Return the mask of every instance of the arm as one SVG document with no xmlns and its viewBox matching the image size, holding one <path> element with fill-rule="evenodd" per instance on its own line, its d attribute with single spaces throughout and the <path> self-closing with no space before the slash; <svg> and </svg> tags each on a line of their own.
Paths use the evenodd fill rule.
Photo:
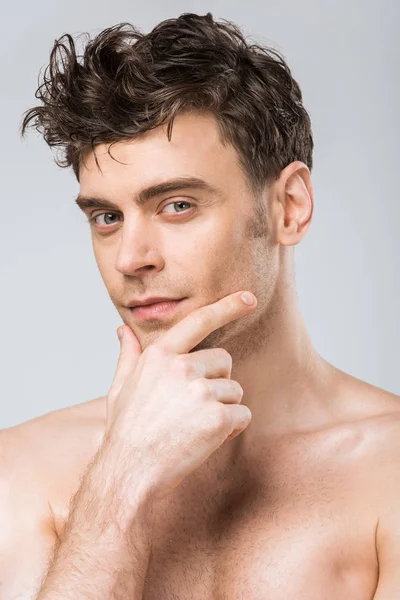
<svg viewBox="0 0 400 600">
<path fill-rule="evenodd" d="M 392 416 L 378 439 L 376 445 L 379 449 L 376 453 L 378 460 L 372 465 L 376 476 L 371 489 L 375 488 L 377 494 L 379 518 L 376 529 L 376 548 L 379 570 L 378 583 L 373 600 L 393 600 L 400 597 L 400 460 L 400 419 Z"/>
<path fill-rule="evenodd" d="M 25 490 L 20 489 L 19 473 L 7 467 L 0 469 L 0 600 L 32 600 L 45 570 L 56 538 L 53 526 L 51 513 L 46 503 L 37 503 L 37 498 L 24 481 Z"/>
<path fill-rule="evenodd" d="M 120 442 L 106 439 L 87 469 L 80 486 L 71 503 L 70 515 L 56 546 L 46 575 L 35 600 L 76 600 L 118 600 L 127 598 L 141 600 L 151 549 L 151 502 L 145 483 L 132 494 L 132 480 L 146 481 L 139 470 L 132 469 L 132 460 L 129 461 L 131 470 L 128 476 L 121 471 L 124 450 Z"/>
<path fill-rule="evenodd" d="M 377 531 L 377 547 L 379 566 L 379 579 L 377 588 L 374 596 L 374 600 L 392 600 L 400 596 L 400 505 L 398 505 L 396 511 L 387 519 L 384 517 L 379 520 Z"/>
<path fill-rule="evenodd" d="M 139 342 L 132 330 L 126 328 L 116 373 L 107 397 L 107 424 L 103 442 L 87 472 L 73 502 L 69 517 L 46 578 L 36 600 L 112 600 L 141 600 L 151 551 L 153 506 L 161 499 L 168 496 L 228 438 L 240 434 L 251 420 L 251 411 L 245 406 L 240 406 L 243 390 L 239 383 L 229 380 L 232 363 L 232 357 L 223 349 L 189 354 L 190 350 L 215 329 L 249 312 L 250 306 L 243 301 L 238 292 L 188 315 L 142 353 Z"/>
</svg>

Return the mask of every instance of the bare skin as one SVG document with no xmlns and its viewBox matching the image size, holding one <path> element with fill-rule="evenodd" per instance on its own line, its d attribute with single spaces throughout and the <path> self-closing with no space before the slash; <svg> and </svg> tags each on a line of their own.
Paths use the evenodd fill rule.
<svg viewBox="0 0 400 600">
<path fill-rule="evenodd" d="M 329 427 L 282 434 L 257 442 L 246 459 L 232 457 L 232 467 L 222 473 L 215 466 L 218 451 L 178 488 L 174 496 L 165 501 L 155 528 L 154 547 L 143 598 L 220 598 L 280 598 L 373 599 L 378 581 L 378 558 L 376 545 L 385 547 L 385 536 L 377 534 L 378 517 L 385 519 L 386 530 L 397 525 L 397 514 L 389 508 L 397 503 L 398 483 L 400 415 L 398 397 L 340 373 L 343 394 L 358 393 L 365 401 L 365 414 L 347 421 L 338 413 Z M 2 432 L 2 454 L 7 460 L 4 477 L 8 480 L 10 497 L 2 497 L 2 513 L 7 516 L 7 534 L 1 541 L 7 548 L 7 558 L 1 564 L 2 578 L 1 598 L 31 598 L 45 570 L 50 553 L 68 515 L 69 499 L 79 486 L 80 474 L 99 445 L 105 420 L 106 397 L 55 412 Z"/>
<path fill-rule="evenodd" d="M 114 146 L 112 153 L 125 164 L 114 161 L 104 152 L 98 154 L 103 173 L 99 173 L 89 154 L 80 175 L 81 195 L 106 197 L 118 204 L 125 224 L 101 225 L 103 235 L 92 226 L 92 239 L 96 260 L 111 298 L 123 320 L 136 333 L 143 349 L 188 313 L 237 289 L 249 289 L 257 296 L 258 306 L 255 312 L 214 332 L 194 349 L 225 347 L 233 358 L 232 379 L 240 383 L 244 391 L 243 402 L 252 410 L 252 422 L 238 437 L 223 444 L 162 503 L 155 522 L 153 547 L 143 596 L 145 600 L 240 598 L 326 600 L 390 600 L 400 589 L 398 574 L 400 524 L 398 514 L 399 487 L 400 404 L 397 396 L 356 379 L 327 363 L 313 348 L 299 311 L 295 292 L 292 246 L 300 242 L 312 221 L 313 195 L 308 169 L 301 163 L 291 163 L 263 197 L 267 208 L 265 228 L 252 220 L 252 203 L 232 148 L 220 146 L 213 118 L 189 114 L 176 119 L 171 143 L 162 130 L 152 132 L 142 140 Z M 89 402 L 58 411 L 1 432 L 2 530 L 0 576 L 0 599 L 32 598 L 57 538 L 68 515 L 69 500 L 79 486 L 81 475 L 101 443 L 107 419 L 107 395 Z M 224 190 L 219 198 L 196 192 L 163 195 L 146 208 L 133 206 L 131 194 L 156 181 L 187 175 L 201 176 Z M 162 295 L 187 298 L 175 317 L 157 322 L 135 320 L 126 305 L 133 296 Z M 202 208 L 179 222 L 154 216 L 164 198 L 169 202 L 198 201 Z"/>
</svg>

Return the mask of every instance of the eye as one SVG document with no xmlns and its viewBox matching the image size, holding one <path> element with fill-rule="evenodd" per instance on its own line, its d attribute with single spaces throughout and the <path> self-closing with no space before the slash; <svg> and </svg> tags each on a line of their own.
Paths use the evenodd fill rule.
<svg viewBox="0 0 400 600">
<path fill-rule="evenodd" d="M 191 203 L 186 201 L 175 201 L 164 206 L 164 209 L 171 206 L 184 205 L 186 204 L 187 205 L 191 206 Z M 172 214 L 175 212 L 173 211 L 166 211 L 167 213 Z M 182 210 L 178 210 L 178 214 L 180 212 L 184 212 Z M 161 211 L 164 212 L 164 211 L 165 210 Z"/>
<path fill-rule="evenodd" d="M 88 218 L 88 222 L 107 229 L 108 228 L 113 225 L 119 220 L 122 215 L 112 212 L 102 212 L 104 213 L 99 213 L 90 218 Z M 177 201 L 166 204 L 161 212 L 169 214 L 180 214 L 178 213 L 186 212 L 192 207 L 192 203 L 185 201 Z M 111 218 L 111 221 L 106 221 L 102 223 L 98 221 L 99 217 L 103 217 L 107 219 Z M 179 207 L 176 213 L 174 209 L 167 211 L 163 210 L 168 207 Z M 182 210 L 182 205 L 188 205 L 189 209 L 184 207 Z"/>
<path fill-rule="evenodd" d="M 101 223 L 98 223 L 97 218 L 103 216 L 109 217 L 109 216 L 113 217 L 117 217 L 120 216 L 116 213 L 110 212 L 106 212 L 108 213 L 100 213 L 88 219 L 89 222 L 93 222 L 98 225 L 101 225 Z M 113 222 L 111 222 L 111 225 L 115 223 L 115 221 Z M 104 223 L 107 225 L 110 225 L 110 223 Z"/>
</svg>

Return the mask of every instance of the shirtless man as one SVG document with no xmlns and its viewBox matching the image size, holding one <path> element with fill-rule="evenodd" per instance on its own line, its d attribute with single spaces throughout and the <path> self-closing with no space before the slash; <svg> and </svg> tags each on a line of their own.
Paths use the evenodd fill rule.
<svg viewBox="0 0 400 600">
<path fill-rule="evenodd" d="M 72 40 L 65 41 L 63 68 L 56 61 L 60 46 L 52 54 L 52 72 L 41 92 L 42 104 L 26 114 L 22 131 L 33 118 L 50 145 L 64 143 L 66 164 L 73 167 L 80 186 L 77 202 L 88 218 L 97 265 L 111 298 L 124 323 L 121 350 L 113 382 L 104 397 L 51 413 L 1 432 L 1 600 L 140 600 L 393 600 L 400 596 L 400 404 L 397 396 L 346 374 L 323 359 L 314 349 L 300 313 L 296 295 L 293 250 L 309 229 L 315 204 L 310 176 L 312 137 L 299 88 L 279 56 L 239 46 L 239 38 L 226 35 L 229 25 L 216 25 L 211 16 L 188 15 L 161 24 L 146 37 L 120 26 L 101 33 L 85 52 L 85 66 L 76 66 Z M 243 290 L 255 295 L 254 305 L 244 304 L 240 297 Z M 176 109 L 172 138 L 165 124 Z M 195 99 L 201 103 L 184 112 L 185 102 Z M 154 303 L 155 297 L 173 299 L 171 304 Z M 256 179 L 267 182 L 254 194 Z M 125 40 L 139 38 L 137 50 Z M 136 307 L 152 299 L 152 306 Z"/>
</svg>

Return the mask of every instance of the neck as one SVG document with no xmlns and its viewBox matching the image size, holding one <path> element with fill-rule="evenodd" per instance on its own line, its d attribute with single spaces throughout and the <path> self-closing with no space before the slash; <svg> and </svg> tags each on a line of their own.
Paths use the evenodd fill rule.
<svg viewBox="0 0 400 600">
<path fill-rule="evenodd" d="M 225 472 L 241 457 L 248 459 L 259 454 L 269 439 L 288 434 L 322 428 L 331 422 L 339 383 L 339 371 L 320 356 L 313 347 L 300 311 L 294 285 L 278 284 L 266 311 L 254 326 L 254 331 L 246 331 L 246 340 L 232 340 L 224 346 L 232 354 L 233 362 L 231 378 L 240 383 L 244 391 L 242 403 L 251 409 L 252 420 L 246 429 L 231 441 L 224 443 L 211 458 L 205 470 L 208 474 Z"/>
</svg>

